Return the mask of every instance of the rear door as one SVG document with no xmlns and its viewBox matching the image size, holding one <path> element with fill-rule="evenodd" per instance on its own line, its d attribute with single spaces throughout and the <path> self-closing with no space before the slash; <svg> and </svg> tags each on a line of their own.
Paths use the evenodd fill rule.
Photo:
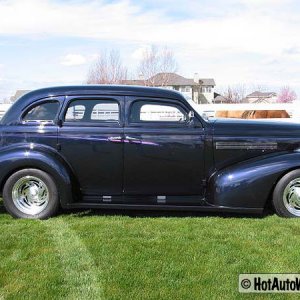
<svg viewBox="0 0 300 300">
<path fill-rule="evenodd" d="M 123 122 L 122 117 L 123 97 L 103 97 L 97 96 L 77 97 L 68 97 L 62 117 L 63 122 L 59 132 L 59 142 L 61 146 L 61 152 L 73 170 L 78 181 L 84 196 L 98 196 L 102 195 L 106 196 L 122 194 L 123 166 L 123 145 L 122 141 L 123 133 Z"/>
<path fill-rule="evenodd" d="M 162 99 L 126 97 L 126 112 L 127 118 L 124 130 L 125 137 L 124 156 L 124 192 L 128 195 L 160 195 L 163 200 L 165 196 L 174 195 L 203 195 L 204 163 L 204 129 L 198 119 L 191 125 L 188 121 L 189 108 L 179 101 Z"/>
</svg>

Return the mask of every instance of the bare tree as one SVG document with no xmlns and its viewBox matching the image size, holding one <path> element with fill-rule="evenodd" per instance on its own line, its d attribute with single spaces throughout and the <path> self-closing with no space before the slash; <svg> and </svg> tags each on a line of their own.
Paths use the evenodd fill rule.
<svg viewBox="0 0 300 300">
<path fill-rule="evenodd" d="M 230 86 L 229 86 L 218 91 L 219 93 L 229 100 L 229 102 L 235 103 L 239 103 L 245 98 L 247 90 L 247 88 L 245 84 L 238 84 Z"/>
<path fill-rule="evenodd" d="M 138 72 L 140 77 L 144 78 L 144 84 L 147 86 L 159 86 L 157 85 L 163 86 L 167 85 L 170 78 L 170 73 L 176 72 L 177 68 L 177 63 L 174 56 L 173 52 L 169 48 L 165 47 L 160 50 L 156 47 L 152 45 L 151 49 L 144 51 L 143 56 L 138 67 Z M 153 76 L 157 75 L 155 74 L 160 74 L 158 78 Z"/>
<path fill-rule="evenodd" d="M 297 95 L 295 91 L 293 90 L 288 86 L 283 86 L 285 87 L 282 87 L 278 95 L 277 102 L 282 103 L 290 103 L 294 102 L 297 98 Z"/>
<path fill-rule="evenodd" d="M 118 50 L 111 50 L 109 53 L 102 51 L 97 61 L 93 63 L 89 71 L 87 81 L 88 84 L 118 84 L 122 83 L 122 81 L 127 79 L 127 68 L 123 64 Z"/>
<path fill-rule="evenodd" d="M 266 92 L 268 90 L 268 86 L 267 86 L 263 84 L 252 84 L 251 86 L 251 90 L 253 91 L 262 92 Z"/>
</svg>

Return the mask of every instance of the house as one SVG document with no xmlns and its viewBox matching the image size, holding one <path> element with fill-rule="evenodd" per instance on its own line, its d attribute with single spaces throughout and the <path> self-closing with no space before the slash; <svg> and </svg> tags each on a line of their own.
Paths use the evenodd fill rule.
<svg viewBox="0 0 300 300">
<path fill-rule="evenodd" d="M 214 96 L 215 83 L 214 79 L 206 78 L 200 78 L 196 72 L 193 79 L 184 77 L 175 73 L 159 73 L 147 79 L 127 80 L 123 80 L 121 84 L 132 85 L 150 86 L 159 87 L 175 90 L 180 92 L 188 98 L 193 99 L 197 104 L 206 103 L 212 103 Z"/>
<path fill-rule="evenodd" d="M 14 102 L 22 96 L 31 91 L 29 90 L 17 90 L 15 93 L 15 95 L 11 96 L 9 100 L 11 104 L 12 103 Z"/>
<path fill-rule="evenodd" d="M 230 104 L 235 103 L 232 100 L 227 97 L 217 93 L 214 93 L 214 98 L 212 102 L 214 104 Z"/>
<path fill-rule="evenodd" d="M 252 103 L 273 103 L 277 102 L 277 94 L 274 92 L 264 92 L 256 91 L 246 96 L 245 101 L 245 102 Z"/>
</svg>

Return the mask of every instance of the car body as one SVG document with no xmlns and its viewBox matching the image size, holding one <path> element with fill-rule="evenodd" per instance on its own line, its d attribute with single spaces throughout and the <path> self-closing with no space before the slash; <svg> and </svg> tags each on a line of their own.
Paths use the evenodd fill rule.
<svg viewBox="0 0 300 300">
<path fill-rule="evenodd" d="M 179 93 L 165 89 L 125 86 L 88 85 L 47 88 L 29 92 L 14 103 L 1 120 L 0 185 L 6 208 L 14 217 L 46 218 L 54 214 L 58 207 L 67 208 L 103 208 L 226 211 L 244 213 L 261 213 L 269 202 L 273 203 L 278 214 L 285 216 L 300 216 L 300 142 L 300 124 L 221 119 L 210 121 L 203 119 L 186 99 Z M 53 207 L 47 208 L 53 202 Z"/>
</svg>

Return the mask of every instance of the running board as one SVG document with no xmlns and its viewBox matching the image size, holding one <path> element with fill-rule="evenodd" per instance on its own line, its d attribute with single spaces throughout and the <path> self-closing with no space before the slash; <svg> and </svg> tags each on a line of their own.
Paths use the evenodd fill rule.
<svg viewBox="0 0 300 300">
<path fill-rule="evenodd" d="M 94 208 L 97 209 L 112 209 L 135 210 L 155 210 L 178 211 L 182 211 L 217 212 L 226 212 L 241 213 L 260 214 L 263 212 L 263 208 L 253 208 L 231 207 L 223 207 L 203 205 L 194 206 L 188 205 L 190 206 L 174 205 L 164 205 L 160 204 L 156 205 L 146 205 L 124 204 L 118 204 L 96 203 L 72 203 L 63 207 L 69 209 L 75 208 L 92 209 Z"/>
</svg>

